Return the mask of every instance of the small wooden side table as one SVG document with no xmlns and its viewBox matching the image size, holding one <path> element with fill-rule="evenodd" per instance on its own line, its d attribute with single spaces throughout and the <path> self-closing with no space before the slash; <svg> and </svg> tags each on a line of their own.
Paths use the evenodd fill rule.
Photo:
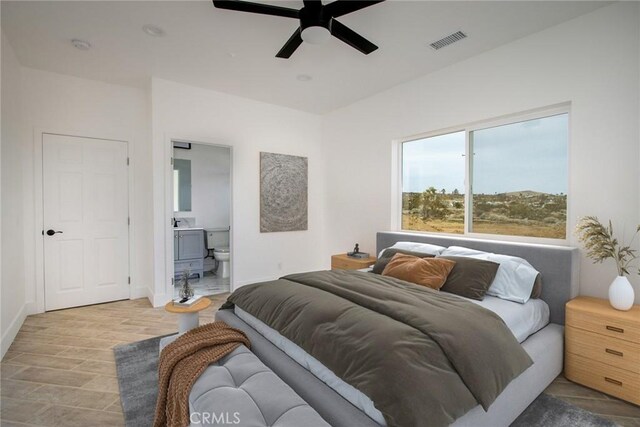
<svg viewBox="0 0 640 427">
<path fill-rule="evenodd" d="M 344 254 L 338 254 L 331 257 L 331 269 L 354 270 L 367 268 L 376 263 L 376 257 L 360 258 L 349 257 L 346 253 Z"/>
<path fill-rule="evenodd" d="M 172 300 L 165 305 L 165 311 L 178 314 L 178 331 L 180 335 L 199 326 L 199 312 L 207 308 L 211 305 L 211 299 L 204 297 L 194 304 L 188 307 L 174 305 Z"/>
</svg>

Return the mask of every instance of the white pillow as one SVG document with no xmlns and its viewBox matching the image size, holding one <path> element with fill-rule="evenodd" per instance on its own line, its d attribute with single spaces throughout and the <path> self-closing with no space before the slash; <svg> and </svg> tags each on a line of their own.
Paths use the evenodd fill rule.
<svg viewBox="0 0 640 427">
<path fill-rule="evenodd" d="M 455 256 L 468 257 L 487 260 L 490 253 L 464 247 L 455 246 L 451 246 L 443 250 L 440 256 Z"/>
<path fill-rule="evenodd" d="M 500 264 L 495 277 L 490 287 L 487 291 L 487 295 L 495 296 L 499 298 L 524 304 L 529 300 L 537 275 L 540 273 L 532 267 L 527 261 L 519 257 L 490 253 L 462 247 L 452 246 L 442 252 L 440 256 L 460 256 L 481 259 L 495 262 Z"/>
<path fill-rule="evenodd" d="M 490 254 L 488 260 L 499 263 L 500 266 L 490 287 L 486 294 L 523 304 L 527 302 L 530 298 L 532 290 L 539 272 L 532 267 L 526 260 L 517 257 L 497 254 Z"/>
<path fill-rule="evenodd" d="M 392 249 L 390 248 L 398 249 L 420 253 L 432 255 L 436 256 L 441 254 L 446 248 L 445 247 L 429 244 L 413 242 L 396 242 L 393 246 L 384 249 L 379 253 L 378 257 L 380 257 L 386 249 Z"/>
</svg>

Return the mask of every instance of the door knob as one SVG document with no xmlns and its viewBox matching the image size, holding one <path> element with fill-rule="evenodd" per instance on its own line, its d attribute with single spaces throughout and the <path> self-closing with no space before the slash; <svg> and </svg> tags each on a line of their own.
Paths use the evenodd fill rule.
<svg viewBox="0 0 640 427">
<path fill-rule="evenodd" d="M 52 229 L 50 229 L 46 231 L 46 233 L 48 236 L 52 236 L 57 233 L 64 233 L 61 231 L 56 231 Z"/>
</svg>

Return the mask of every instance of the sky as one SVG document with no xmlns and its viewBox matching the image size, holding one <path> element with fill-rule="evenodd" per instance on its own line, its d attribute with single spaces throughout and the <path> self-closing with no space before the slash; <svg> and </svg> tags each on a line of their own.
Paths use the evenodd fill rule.
<svg viewBox="0 0 640 427">
<path fill-rule="evenodd" d="M 473 168 L 473 193 L 478 194 L 489 194 L 528 190 L 556 194 L 567 192 L 568 178 L 568 114 L 554 116 L 474 131 L 471 135 L 474 149 Z M 422 191 L 431 186 L 439 190 L 445 188 L 449 194 L 455 189 L 464 194 L 465 164 L 465 131 L 453 133 L 403 143 L 403 191 L 408 192 Z"/>
</svg>

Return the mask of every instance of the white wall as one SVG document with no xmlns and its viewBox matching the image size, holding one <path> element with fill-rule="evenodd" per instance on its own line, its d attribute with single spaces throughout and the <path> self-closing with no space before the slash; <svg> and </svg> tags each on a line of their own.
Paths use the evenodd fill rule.
<svg viewBox="0 0 640 427">
<path fill-rule="evenodd" d="M 327 249 L 331 252 L 343 251 L 357 241 L 365 251 L 375 250 L 375 231 L 392 228 L 392 140 L 570 101 L 571 105 L 571 126 L 569 218 L 572 229 L 577 218 L 586 215 L 596 215 L 603 220 L 610 219 L 629 236 L 640 219 L 639 154 L 639 62 L 638 3 L 622 2 L 524 38 L 384 92 L 327 115 L 323 124 L 327 197 Z M 594 266 L 589 260 L 583 258 L 581 269 L 581 294 L 606 297 L 607 288 L 616 273 L 612 263 Z M 636 302 L 640 302 L 640 288 L 636 285 Z M 360 181 L 351 185 L 344 184 L 355 177 Z M 573 234 L 569 239 L 572 245 L 578 244 Z M 638 285 L 638 276 L 631 278 Z"/>
<path fill-rule="evenodd" d="M 20 137 L 22 124 L 20 87 L 21 75 L 21 68 L 8 41 L 2 32 L 1 39 L 1 117 L 2 121 L 1 132 L 1 193 L 2 197 L 1 210 L 1 245 L 2 261 L 0 289 L 0 304 L 1 358 L 5 353 L 18 331 L 26 315 L 25 303 L 26 299 L 24 260 L 24 248 L 23 229 L 24 225 L 23 198 L 23 181 L 21 165 L 23 156 L 23 148 Z"/>
<path fill-rule="evenodd" d="M 22 68 L 23 112 L 25 119 L 22 141 L 27 151 L 22 164 L 24 181 L 25 231 L 27 301 L 33 303 L 32 312 L 43 308 L 40 301 L 36 301 L 36 276 L 41 270 L 34 264 L 36 244 L 41 232 L 36 226 L 36 208 L 34 178 L 40 165 L 37 161 L 36 153 L 41 142 L 40 134 L 44 132 L 59 133 L 89 137 L 125 140 L 129 141 L 130 172 L 133 176 L 133 188 L 130 207 L 132 230 L 130 237 L 132 243 L 131 264 L 132 296 L 139 297 L 149 295 L 152 282 L 152 227 L 150 223 L 152 206 L 151 193 L 151 166 L 150 119 L 148 94 L 142 90 L 26 68 Z"/>
<path fill-rule="evenodd" d="M 170 286 L 167 273 L 165 238 L 170 231 L 170 218 L 171 200 L 165 200 L 165 186 L 172 184 L 166 177 L 170 153 L 170 142 L 172 138 L 233 146 L 232 254 L 233 281 L 235 286 L 276 277 L 289 272 L 318 269 L 326 265 L 328 261 L 323 245 L 325 235 L 323 227 L 323 167 L 321 155 L 321 117 L 303 112 L 153 78 L 152 84 L 154 192 L 155 281 L 156 293 L 155 304 L 160 304 L 169 298 Z M 309 157 L 309 226 L 307 231 L 279 233 L 259 233 L 259 155 L 261 151 L 281 153 Z"/>
<path fill-rule="evenodd" d="M 225 228 L 230 226 L 230 167 L 231 157 L 229 148 L 212 146 L 201 144 L 192 144 L 190 150 L 174 148 L 173 153 L 174 158 L 191 160 L 191 211 L 174 212 L 175 218 L 188 217 L 196 218 L 196 225 L 206 228 Z"/>
<path fill-rule="evenodd" d="M 40 228 L 35 227 L 36 209 L 34 190 L 37 132 L 60 132 L 84 136 L 130 140 L 134 186 L 131 210 L 133 226 L 132 280 L 134 289 L 145 291 L 156 305 L 168 299 L 170 292 L 167 257 L 172 240 L 170 234 L 171 201 L 166 198 L 171 138 L 233 146 L 233 275 L 236 286 L 293 272 L 329 267 L 329 254 L 349 250 L 357 240 L 365 251 L 374 251 L 376 231 L 392 228 L 392 140 L 403 137 L 571 101 L 570 220 L 572 226 L 578 216 L 592 214 L 624 226 L 628 235 L 640 219 L 639 78 L 638 3 L 615 4 L 399 86 L 322 117 L 154 78 L 146 91 L 20 67 L 2 36 L 2 312 L 0 316 L 2 334 L 21 322 L 21 315 L 37 310 L 35 251 Z M 300 232 L 259 233 L 259 154 L 261 150 L 309 157 L 309 230 Z M 582 260 L 582 294 L 604 296 L 615 271 L 612 265 L 598 266 Z"/>
</svg>

